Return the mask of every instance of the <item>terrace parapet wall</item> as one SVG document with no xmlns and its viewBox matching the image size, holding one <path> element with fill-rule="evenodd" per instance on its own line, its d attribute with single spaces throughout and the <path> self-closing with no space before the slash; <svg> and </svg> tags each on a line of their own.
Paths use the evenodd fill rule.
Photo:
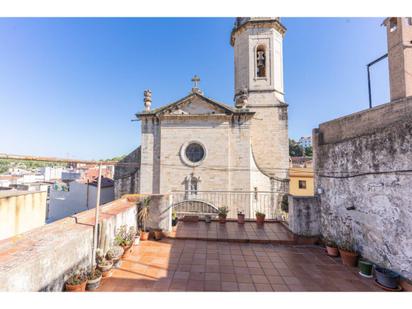
<svg viewBox="0 0 412 309">
<path fill-rule="evenodd" d="M 64 283 L 72 270 L 78 267 L 90 267 L 93 244 L 93 229 L 95 217 L 95 210 L 93 209 L 78 214 L 29 231 L 25 233 L 0 241 L 0 291 L 63 291 Z M 125 224 L 129 226 L 137 226 L 137 201 L 129 201 L 126 197 L 101 206 L 99 236 L 99 247 L 106 251 L 112 244 L 116 229 Z M 159 205 L 165 205 L 163 195 L 158 195 L 153 204 L 153 210 L 157 209 Z M 153 219 L 153 226 L 167 226 Z"/>
</svg>

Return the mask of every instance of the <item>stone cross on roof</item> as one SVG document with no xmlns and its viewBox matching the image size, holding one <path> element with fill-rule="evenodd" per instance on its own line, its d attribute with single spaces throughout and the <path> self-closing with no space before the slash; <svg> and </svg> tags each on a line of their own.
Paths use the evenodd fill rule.
<svg viewBox="0 0 412 309">
<path fill-rule="evenodd" d="M 200 79 L 197 75 L 193 75 L 195 76 L 190 80 L 194 83 L 192 90 L 192 92 L 202 93 L 198 86 L 199 82 L 200 84 Z"/>
<path fill-rule="evenodd" d="M 196 75 L 194 75 L 194 76 L 191 80 L 193 83 L 194 81 L 194 88 L 198 88 L 198 83 L 200 82 L 200 78 Z"/>
</svg>

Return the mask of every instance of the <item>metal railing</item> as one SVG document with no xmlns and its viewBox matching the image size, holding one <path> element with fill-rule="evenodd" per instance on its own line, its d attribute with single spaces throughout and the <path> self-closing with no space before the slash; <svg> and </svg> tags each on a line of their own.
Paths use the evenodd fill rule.
<svg viewBox="0 0 412 309">
<path fill-rule="evenodd" d="M 226 218 L 236 218 L 239 211 L 244 213 L 246 219 L 254 219 L 257 211 L 264 213 L 267 219 L 277 219 L 281 220 L 285 217 L 280 206 L 280 201 L 283 193 L 266 191 L 180 191 L 173 191 L 173 207 L 178 216 L 190 214 L 197 214 L 201 216 L 208 214 L 217 217 L 218 207 L 227 207 L 229 211 Z"/>
</svg>

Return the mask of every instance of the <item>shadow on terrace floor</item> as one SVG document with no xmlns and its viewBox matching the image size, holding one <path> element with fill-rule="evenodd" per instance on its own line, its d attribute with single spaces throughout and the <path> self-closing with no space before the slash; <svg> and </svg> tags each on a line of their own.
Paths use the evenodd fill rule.
<svg viewBox="0 0 412 309">
<path fill-rule="evenodd" d="M 381 291 L 373 283 L 372 279 L 366 279 L 359 276 L 356 268 L 349 268 L 342 265 L 339 258 L 331 258 L 325 255 L 323 248 L 315 246 L 290 246 L 269 244 L 239 243 L 234 242 L 170 239 L 164 239 L 160 241 L 141 241 L 139 245 L 134 247 L 132 255 L 128 259 L 123 261 L 121 268 L 114 270 L 112 277 L 103 279 L 99 291 L 377 291 Z"/>
</svg>

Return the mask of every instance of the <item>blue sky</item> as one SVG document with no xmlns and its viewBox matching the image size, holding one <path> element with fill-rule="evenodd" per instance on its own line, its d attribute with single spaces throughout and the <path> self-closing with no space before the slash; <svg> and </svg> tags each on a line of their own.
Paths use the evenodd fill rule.
<svg viewBox="0 0 412 309">
<path fill-rule="evenodd" d="M 233 104 L 233 48 L 228 44 L 234 18 L 154 18 L 24 19 L 0 19 L 0 102 L 1 124 L 0 152 L 92 159 L 108 158 L 128 153 L 140 144 L 140 123 L 131 121 L 135 113 L 143 109 L 143 89 L 150 88 L 153 93 L 153 107 L 158 107 L 187 95 L 191 88 L 190 78 L 195 74 L 201 77 L 201 87 L 205 95 L 228 104 Z M 364 109 L 368 107 L 366 64 L 387 52 L 385 28 L 380 26 L 383 18 L 285 18 L 281 20 L 288 29 L 284 42 L 284 73 L 286 100 L 289 105 L 289 136 L 296 139 L 303 135 L 310 135 L 312 129 L 322 122 Z M 373 100 L 375 105 L 387 102 L 389 98 L 387 60 L 372 67 Z"/>
</svg>

